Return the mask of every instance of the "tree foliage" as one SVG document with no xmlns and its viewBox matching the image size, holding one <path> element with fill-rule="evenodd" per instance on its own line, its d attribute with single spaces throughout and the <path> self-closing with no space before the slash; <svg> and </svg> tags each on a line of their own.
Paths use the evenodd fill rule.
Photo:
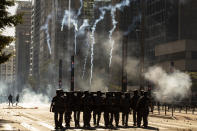
<svg viewBox="0 0 197 131">
<path fill-rule="evenodd" d="M 6 36 L 1 33 L 5 30 L 6 27 L 13 27 L 22 22 L 22 14 L 12 15 L 7 11 L 8 8 L 15 5 L 15 1 L 14 0 L 10 1 L 12 0 L 1 0 L 0 3 L 0 64 L 5 62 L 13 55 L 11 54 L 5 54 L 7 53 L 3 52 L 3 49 L 7 46 L 12 42 L 14 41 L 14 37 L 8 36 L 6 34 Z"/>
</svg>

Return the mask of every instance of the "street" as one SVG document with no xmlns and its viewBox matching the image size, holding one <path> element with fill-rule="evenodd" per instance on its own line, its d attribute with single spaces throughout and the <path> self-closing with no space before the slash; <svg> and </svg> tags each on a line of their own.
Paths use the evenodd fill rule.
<svg viewBox="0 0 197 131">
<path fill-rule="evenodd" d="M 7 104 L 1 104 L 0 107 L 0 130 L 20 130 L 41 131 L 47 131 L 54 130 L 54 128 L 53 113 L 49 112 L 49 105 L 26 106 L 26 105 L 12 106 L 9 107 Z M 130 115 L 129 122 L 129 127 L 127 128 L 122 127 L 118 128 L 110 129 L 105 129 L 104 126 L 103 115 L 102 118 L 101 123 L 99 128 L 93 128 L 92 118 L 91 120 L 92 128 L 88 130 L 135 130 L 139 131 L 150 130 L 168 130 L 166 131 L 172 130 L 176 130 L 180 131 L 185 130 L 191 131 L 192 130 L 197 130 L 197 115 L 193 115 L 190 113 L 186 114 L 183 112 L 181 113 L 175 112 L 175 117 L 171 117 L 169 112 L 167 116 L 166 117 L 162 111 L 160 115 L 156 112 L 154 112 L 154 114 L 150 113 L 149 122 L 149 128 L 146 129 L 142 128 L 137 128 L 132 126 L 133 124 L 132 119 L 132 115 Z M 83 130 L 87 130 L 82 128 L 78 129 L 75 129 L 73 120 L 72 118 L 71 124 L 71 128 L 67 130 L 74 130 L 78 131 Z M 80 125 L 83 126 L 82 115 L 81 116 L 81 121 Z M 121 126 L 121 117 L 120 119 L 120 124 Z"/>
</svg>

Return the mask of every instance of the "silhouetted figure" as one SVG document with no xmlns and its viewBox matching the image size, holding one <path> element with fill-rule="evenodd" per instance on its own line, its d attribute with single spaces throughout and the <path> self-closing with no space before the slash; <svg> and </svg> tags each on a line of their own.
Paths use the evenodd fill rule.
<svg viewBox="0 0 197 131">
<path fill-rule="evenodd" d="M 17 94 L 16 99 L 16 107 L 18 105 L 19 101 L 19 94 Z"/>
<path fill-rule="evenodd" d="M 140 97 L 138 94 L 138 92 L 136 89 L 134 92 L 134 95 L 131 99 L 131 107 L 133 110 L 133 125 L 136 126 L 136 121 L 137 123 L 136 119 L 137 121 L 137 111 L 136 106 L 138 101 Z"/>
<path fill-rule="evenodd" d="M 108 106 L 110 107 L 108 107 L 109 111 L 109 125 L 107 126 L 112 127 L 113 127 L 113 119 L 115 110 L 114 109 L 115 104 L 115 100 L 112 92 L 109 92 Z"/>
<path fill-rule="evenodd" d="M 137 126 L 140 127 L 141 125 L 141 121 L 143 117 L 143 126 L 146 128 L 148 125 L 148 121 L 149 107 L 151 103 L 150 104 L 150 100 L 147 95 L 149 94 L 146 92 L 144 92 L 144 96 L 139 99 L 137 105 L 136 110 L 137 108 Z"/>
<path fill-rule="evenodd" d="M 70 122 L 72 118 L 71 119 L 72 111 L 74 108 L 74 103 L 75 105 L 74 100 L 74 93 L 72 92 L 66 92 L 66 96 L 64 96 L 65 110 L 65 124 L 67 125 L 65 125 L 68 129 L 70 126 Z"/>
<path fill-rule="evenodd" d="M 110 98 L 109 92 L 107 92 L 104 98 L 104 117 L 105 127 L 108 127 L 109 125 L 109 101 L 108 103 L 109 99 L 109 96 Z"/>
<path fill-rule="evenodd" d="M 14 97 L 10 94 L 8 97 L 9 105 L 9 107 L 11 102 L 12 106 L 13 106 L 12 98 Z"/>
<path fill-rule="evenodd" d="M 62 123 L 63 119 L 63 115 L 65 108 L 64 101 L 63 90 L 59 89 L 56 90 L 56 95 L 52 100 L 52 102 L 50 108 L 50 113 L 51 111 L 54 112 L 55 130 L 56 129 L 60 128 L 61 129 L 63 128 Z"/>
<path fill-rule="evenodd" d="M 116 127 L 119 127 L 119 123 L 120 115 L 119 116 L 120 112 L 121 98 L 121 92 L 115 92 L 115 96 L 113 100 L 114 105 L 113 105 L 112 109 L 113 107 L 113 112 L 115 120 Z"/>
<path fill-rule="evenodd" d="M 128 93 L 127 92 L 122 100 L 122 125 L 124 126 L 128 126 L 128 120 L 130 111 L 131 103 L 130 94 Z"/>
<path fill-rule="evenodd" d="M 94 104 L 93 109 L 93 113 L 94 125 L 99 126 L 100 118 L 101 118 L 102 106 L 104 101 L 103 100 L 102 95 L 100 91 L 98 91 L 97 94 L 98 95 L 94 97 L 94 102 L 93 106 Z"/>
<path fill-rule="evenodd" d="M 92 97 L 90 93 L 87 91 L 85 91 L 84 94 L 85 94 L 83 98 L 83 115 L 84 127 L 86 128 L 90 128 L 90 123 L 91 117 L 92 107 L 91 107 L 93 103 Z"/>
<path fill-rule="evenodd" d="M 76 92 L 76 96 L 74 96 L 74 115 L 75 127 L 80 127 L 80 122 L 79 124 L 80 120 L 80 114 L 82 102 L 82 94 L 83 96 L 82 92 Z"/>
</svg>

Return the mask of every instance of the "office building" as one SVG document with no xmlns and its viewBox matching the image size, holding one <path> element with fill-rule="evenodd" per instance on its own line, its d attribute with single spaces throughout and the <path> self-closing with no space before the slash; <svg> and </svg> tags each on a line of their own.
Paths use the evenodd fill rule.
<svg viewBox="0 0 197 131">
<path fill-rule="evenodd" d="M 18 4 L 17 13 L 24 13 L 23 16 L 23 23 L 16 26 L 16 44 L 15 42 L 16 50 L 16 85 L 19 92 L 22 91 L 23 87 L 27 85 L 29 73 L 30 61 L 30 53 L 31 35 L 31 2 L 25 1 L 19 1 Z"/>
</svg>

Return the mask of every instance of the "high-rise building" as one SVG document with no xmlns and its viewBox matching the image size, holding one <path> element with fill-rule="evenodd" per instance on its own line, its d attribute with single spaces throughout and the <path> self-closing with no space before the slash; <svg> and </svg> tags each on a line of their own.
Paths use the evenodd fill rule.
<svg viewBox="0 0 197 131">
<path fill-rule="evenodd" d="M 33 4 L 32 13 L 32 35 L 32 70 L 31 68 L 32 81 L 35 81 L 36 85 L 33 85 L 37 88 L 47 87 L 49 84 L 54 86 L 52 87 L 58 87 L 59 61 L 62 60 L 63 66 L 62 73 L 63 71 L 64 80 L 62 80 L 62 85 L 66 85 L 70 77 L 69 73 L 70 69 L 70 63 L 71 53 L 74 43 L 74 37 L 73 33 L 72 24 L 70 30 L 66 25 L 61 31 L 63 16 L 64 18 L 64 11 L 69 9 L 69 2 L 71 7 L 72 11 L 75 11 L 75 6 L 79 6 L 77 2 L 61 0 L 34 0 Z"/>
<path fill-rule="evenodd" d="M 11 45 L 7 47 L 2 51 L 5 52 L 7 54 L 12 54 L 12 55 L 7 62 L 4 63 L 0 65 L 0 79 L 2 82 L 6 82 L 5 83 L 13 86 L 15 83 L 14 84 L 15 80 L 15 57 L 16 57 L 15 53 L 15 49 L 13 45 Z"/>
<path fill-rule="evenodd" d="M 17 13 L 23 13 L 23 23 L 19 25 L 16 26 L 16 45 L 15 43 L 16 49 L 16 84 L 18 91 L 21 91 L 23 87 L 27 84 L 29 74 L 30 58 L 30 53 L 31 35 L 31 2 L 25 1 L 19 1 L 18 4 Z"/>
<path fill-rule="evenodd" d="M 159 0 L 155 1 L 147 1 L 146 6 L 146 40 L 145 47 L 146 45 L 145 55 L 151 63 L 154 63 L 155 55 L 155 46 L 160 44 L 174 41 L 179 40 L 183 40 L 187 39 L 196 40 L 197 31 L 195 29 L 197 26 L 196 22 L 197 18 L 197 15 L 194 13 L 197 11 L 196 7 L 197 3 L 197 1 L 193 0 L 190 0 L 183 2 L 180 0 Z"/>
</svg>

